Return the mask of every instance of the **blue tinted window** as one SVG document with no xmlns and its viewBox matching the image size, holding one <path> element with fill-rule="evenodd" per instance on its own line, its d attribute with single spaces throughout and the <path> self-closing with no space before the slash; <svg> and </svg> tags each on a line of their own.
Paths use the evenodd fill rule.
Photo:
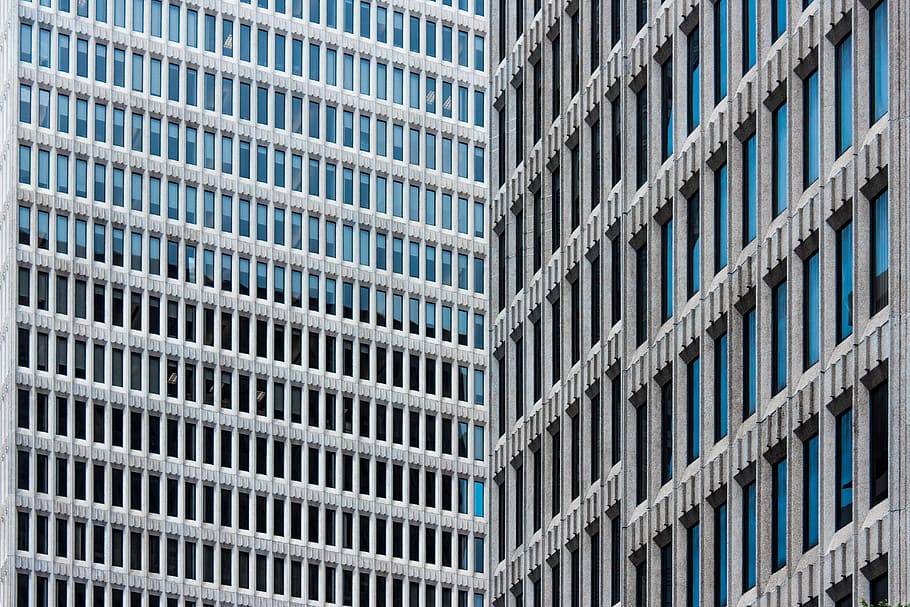
<svg viewBox="0 0 910 607">
<path fill-rule="evenodd" d="M 754 481 L 743 487 L 742 498 L 742 587 L 743 593 L 755 586 L 756 580 L 756 487 Z"/>
<path fill-rule="evenodd" d="M 803 524 L 803 550 L 805 551 L 818 544 L 819 520 L 819 469 L 818 434 L 808 438 L 803 444 L 803 490 L 802 494 Z"/>
<path fill-rule="evenodd" d="M 664 321 L 670 318 L 673 313 L 673 220 L 669 218 L 661 227 L 661 320 Z"/>
<path fill-rule="evenodd" d="M 700 607 L 700 588 L 701 584 L 700 571 L 700 525 L 697 523 L 687 529 L 687 579 L 686 590 L 687 598 L 686 607 Z"/>
<path fill-rule="evenodd" d="M 837 416 L 835 421 L 836 443 L 835 482 L 835 509 L 836 529 L 840 528 L 852 521 L 853 487 L 852 464 L 852 409 L 849 409 Z"/>
<path fill-rule="evenodd" d="M 852 334 L 853 326 L 853 250 L 852 223 L 848 223 L 838 230 L 836 236 L 836 278 L 837 286 L 836 309 L 836 339 L 838 344 L 848 336 Z"/>
<path fill-rule="evenodd" d="M 872 9 L 870 16 L 870 77 L 871 81 L 870 98 L 871 122 L 875 122 L 888 111 L 888 86 L 889 82 L 888 71 L 889 60 L 888 53 L 888 37 L 887 0 L 883 0 Z"/>
<path fill-rule="evenodd" d="M 689 35 L 687 41 L 687 59 L 688 63 L 687 70 L 688 109 L 687 116 L 687 129 L 690 133 L 700 122 L 700 62 L 699 29 L 697 26 Z"/>
<path fill-rule="evenodd" d="M 787 145 L 787 104 L 782 104 L 773 112 L 772 171 L 772 213 L 774 218 L 786 209 L 788 204 L 788 175 L 787 166 L 788 162 Z"/>
<path fill-rule="evenodd" d="M 701 424 L 700 426 L 701 414 L 700 389 L 701 382 L 700 375 L 700 358 L 694 358 L 687 366 L 687 383 L 688 387 L 687 394 L 688 426 L 687 442 L 688 462 L 692 462 L 700 456 Z"/>
<path fill-rule="evenodd" d="M 699 195 L 697 192 L 691 196 L 687 202 L 687 266 L 688 270 L 687 275 L 687 295 L 690 297 L 700 289 L 700 274 L 701 270 L 700 257 L 701 253 L 700 248 L 700 206 Z"/>
<path fill-rule="evenodd" d="M 816 70 L 804 80 L 803 89 L 803 183 L 804 189 L 819 178 L 819 105 L 818 74 Z"/>
<path fill-rule="evenodd" d="M 803 357 L 804 369 L 807 369 L 819 361 L 820 320 L 819 277 L 819 260 L 818 253 L 816 252 L 804 261 L 803 280 L 804 285 L 803 292 Z"/>
<path fill-rule="evenodd" d="M 715 105 L 727 95 L 728 44 L 727 23 L 727 0 L 717 0 L 714 5 L 714 41 Z"/>
<path fill-rule="evenodd" d="M 728 557 L 727 506 L 724 502 L 714 510 L 714 586 L 715 606 L 720 607 L 725 607 L 727 603 L 727 563 Z"/>
<path fill-rule="evenodd" d="M 781 282 L 772 289 L 772 371 L 771 394 L 776 394 L 786 386 L 787 380 L 787 295 L 786 282 Z"/>
<path fill-rule="evenodd" d="M 755 238 L 756 234 L 756 195 L 757 191 L 756 168 L 756 148 L 755 135 L 753 134 L 743 143 L 743 245 L 747 244 Z"/>
<path fill-rule="evenodd" d="M 756 59 L 756 48 L 757 42 L 756 33 L 757 25 L 756 0 L 742 0 L 743 4 L 742 9 L 742 34 L 744 38 L 742 49 L 743 49 L 743 73 L 748 72 L 755 65 Z"/>
<path fill-rule="evenodd" d="M 836 123 L 835 128 L 836 152 L 838 156 L 844 153 L 852 144 L 853 129 L 852 120 L 852 99 L 853 95 L 852 78 L 852 36 L 847 36 L 835 48 L 835 103 L 836 109 L 835 113 Z"/>
<path fill-rule="evenodd" d="M 725 163 L 715 171 L 714 176 L 715 232 L 714 249 L 715 273 L 726 267 L 728 260 L 728 195 L 727 164 Z"/>
<path fill-rule="evenodd" d="M 787 0 L 771 0 L 771 16 L 772 40 L 775 40 L 785 33 L 787 25 Z"/>
<path fill-rule="evenodd" d="M 743 314 L 743 397 L 744 419 L 755 413 L 756 401 L 756 368 L 757 356 L 755 307 Z"/>
<path fill-rule="evenodd" d="M 783 459 L 772 465 L 772 570 L 776 571 L 786 564 L 787 554 L 787 460 Z"/>
<path fill-rule="evenodd" d="M 726 435 L 728 430 L 728 369 L 727 334 L 725 333 L 714 340 L 714 425 L 715 442 Z"/>
</svg>

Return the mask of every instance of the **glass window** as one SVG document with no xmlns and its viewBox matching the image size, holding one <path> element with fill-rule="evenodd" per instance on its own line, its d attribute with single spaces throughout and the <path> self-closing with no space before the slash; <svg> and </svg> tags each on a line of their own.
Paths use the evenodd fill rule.
<svg viewBox="0 0 910 607">
<path fill-rule="evenodd" d="M 787 380 L 787 295 L 786 282 L 784 281 L 772 288 L 772 308 L 771 312 L 772 340 L 771 346 L 772 352 L 772 368 L 771 395 L 776 394 L 786 386 Z"/>
<path fill-rule="evenodd" d="M 715 105 L 727 95 L 728 47 L 727 18 L 727 6 L 728 0 L 717 0 L 714 4 L 714 72 L 715 76 L 714 89 L 714 95 Z"/>
<path fill-rule="evenodd" d="M 756 207 L 757 185 L 756 143 L 754 133 L 743 144 L 743 245 L 750 243 L 756 237 Z"/>
<path fill-rule="evenodd" d="M 744 592 L 755 586 L 756 578 L 756 488 L 754 480 L 742 488 L 742 579 L 742 588 Z"/>
<path fill-rule="evenodd" d="M 756 0 L 742 0 L 742 33 L 744 37 L 743 46 L 743 74 L 747 73 L 756 63 L 757 27 Z M 773 0 L 774 3 L 780 0 Z"/>
<path fill-rule="evenodd" d="M 714 340 L 714 434 L 715 442 L 727 435 L 728 427 L 728 389 L 728 369 L 727 334 L 723 333 Z"/>
<path fill-rule="evenodd" d="M 673 311 L 673 221 L 672 218 L 661 224 L 661 322 L 666 321 L 672 316 Z"/>
<path fill-rule="evenodd" d="M 743 348 L 742 352 L 743 360 L 743 415 L 744 419 L 754 414 L 757 401 L 756 366 L 757 361 L 756 316 L 755 307 L 743 314 Z"/>
<path fill-rule="evenodd" d="M 688 92 L 687 115 L 687 132 L 691 133 L 700 123 L 700 43 L 699 28 L 695 27 L 689 34 L 687 38 L 687 88 Z"/>
<path fill-rule="evenodd" d="M 727 519 L 727 503 L 722 503 L 714 509 L 714 584 L 715 606 L 720 607 L 725 607 L 727 603 L 728 574 L 727 576 L 728 546 Z"/>
<path fill-rule="evenodd" d="M 802 491 L 803 539 L 803 550 L 806 551 L 818 544 L 819 535 L 819 440 L 818 435 L 814 434 L 803 442 L 803 487 Z"/>
<path fill-rule="evenodd" d="M 661 160 L 667 160 L 673 153 L 673 63 L 672 57 L 663 62 L 661 68 Z"/>
<path fill-rule="evenodd" d="M 817 250 L 803 262 L 803 367 L 807 369 L 818 362 L 820 346 L 820 310 L 819 287 L 819 258 Z"/>
<path fill-rule="evenodd" d="M 888 445 L 889 423 L 888 382 L 884 381 L 871 390 L 869 394 L 870 409 L 869 440 L 870 500 L 870 507 L 874 506 L 888 497 L 888 472 L 889 462 Z"/>
<path fill-rule="evenodd" d="M 772 504 L 771 542 L 772 550 L 772 571 L 776 571 L 786 564 L 787 556 L 787 459 L 782 459 L 772 465 L 772 494 L 771 498 Z"/>
<path fill-rule="evenodd" d="M 853 328 L 853 254 L 852 221 L 840 228 L 836 233 L 836 342 L 839 343 L 852 334 Z"/>
<path fill-rule="evenodd" d="M 874 123 L 882 117 L 888 110 L 889 63 L 888 48 L 888 21 L 887 14 L 888 4 L 887 0 L 882 0 L 870 11 L 870 100 L 871 122 Z"/>
<path fill-rule="evenodd" d="M 728 211 L 728 193 L 727 164 L 723 163 L 714 173 L 714 202 L 715 206 L 714 221 L 714 228 L 715 232 L 714 247 L 715 274 L 727 265 L 728 257 L 728 228 L 729 224 Z"/>
<path fill-rule="evenodd" d="M 787 27 L 787 0 L 771 0 L 771 34 L 772 41 L 776 40 L 783 35 Z"/>
<path fill-rule="evenodd" d="M 853 131 L 852 99 L 853 95 L 852 78 L 852 66 L 853 62 L 852 51 L 852 36 L 848 34 L 835 48 L 835 129 L 836 151 L 837 156 L 841 155 L 852 145 Z"/>
<path fill-rule="evenodd" d="M 836 530 L 841 528 L 852 521 L 853 490 L 853 476 L 852 472 L 853 460 L 853 414 L 852 409 L 847 409 L 835 418 L 835 448 L 836 452 L 835 471 L 835 514 Z"/>
<path fill-rule="evenodd" d="M 687 294 L 689 298 L 699 291 L 701 266 L 700 261 L 700 205 L 698 191 L 687 200 Z"/>
<path fill-rule="evenodd" d="M 819 178 L 819 105 L 818 72 L 814 70 L 803 82 L 803 185 L 804 189 Z"/>
<path fill-rule="evenodd" d="M 692 462 L 700 456 L 701 429 L 700 421 L 701 415 L 700 388 L 701 384 L 700 371 L 700 358 L 696 357 L 687 364 L 687 462 Z"/>
<path fill-rule="evenodd" d="M 871 268 L 870 283 L 870 314 L 875 314 L 886 306 L 889 300 L 889 250 L 888 237 L 889 233 L 888 206 L 888 192 L 884 191 L 871 201 L 870 242 L 870 262 Z"/>
<path fill-rule="evenodd" d="M 782 104 L 773 111 L 772 120 L 773 129 L 772 142 L 772 217 L 778 217 L 788 206 L 788 165 L 789 159 L 787 151 L 787 104 Z"/>
</svg>

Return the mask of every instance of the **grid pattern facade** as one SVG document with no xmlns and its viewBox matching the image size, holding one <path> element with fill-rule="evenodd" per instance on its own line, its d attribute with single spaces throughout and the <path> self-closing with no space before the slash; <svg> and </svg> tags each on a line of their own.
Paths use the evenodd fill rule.
<svg viewBox="0 0 910 607">
<path fill-rule="evenodd" d="M 596 606 L 857 605 L 860 600 L 906 602 L 909 597 L 906 511 L 908 499 L 906 378 L 907 236 L 907 62 L 901 46 L 908 33 L 908 6 L 891 0 L 703 0 L 558 2 L 500 0 L 492 9 L 495 62 L 491 84 L 491 263 L 492 602 L 504 606 Z"/>
<path fill-rule="evenodd" d="M 484 606 L 486 591 L 486 288 L 486 21 L 484 1 L 379 2 L 368 0 L 242 0 L 235 2 L 136 0 L 23 0 L 3 3 L 2 185 L 2 313 L 3 589 L 0 603 L 25 606 L 166 607 L 272 604 Z"/>
</svg>

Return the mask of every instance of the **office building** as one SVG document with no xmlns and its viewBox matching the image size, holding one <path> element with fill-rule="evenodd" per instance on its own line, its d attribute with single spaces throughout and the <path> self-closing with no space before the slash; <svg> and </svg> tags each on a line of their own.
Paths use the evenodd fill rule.
<svg viewBox="0 0 910 607">
<path fill-rule="evenodd" d="M 258 605 L 424 606 L 481 607 L 487 604 L 486 403 L 487 75 L 487 8 L 482 0 L 385 1 L 365 0 L 23 0 L 3 2 L 0 192 L 0 370 L 2 566 L 0 605 L 97 607 L 192 607 Z"/>
<path fill-rule="evenodd" d="M 491 598 L 493 605 L 539 607 L 801 605 L 844 607 L 888 598 L 893 605 L 910 601 L 908 435 L 908 173 L 907 4 L 893 0 L 665 0 L 565 2 L 502 0 L 491 6 L 492 59 L 491 102 L 491 444 Z"/>
</svg>

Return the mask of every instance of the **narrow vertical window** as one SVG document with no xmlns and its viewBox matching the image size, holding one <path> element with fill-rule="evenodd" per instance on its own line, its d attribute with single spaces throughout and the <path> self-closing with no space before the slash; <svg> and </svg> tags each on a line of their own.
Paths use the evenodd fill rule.
<svg viewBox="0 0 910 607">
<path fill-rule="evenodd" d="M 889 235 L 888 204 L 888 194 L 886 190 L 874 198 L 871 202 L 870 251 L 870 282 L 870 315 L 874 315 L 888 304 L 889 298 L 889 250 L 888 239 Z"/>
<path fill-rule="evenodd" d="M 552 62 L 551 83 L 552 87 L 551 96 L 552 108 L 551 121 L 556 119 L 560 115 L 561 93 L 560 85 L 561 81 L 560 58 L 561 54 L 560 45 L 560 39 L 558 36 L 551 41 L 551 56 Z"/>
<path fill-rule="evenodd" d="M 700 276 L 701 272 L 700 257 L 701 253 L 700 248 L 700 208 L 699 193 L 695 192 L 687 201 L 687 266 L 688 270 L 687 275 L 687 296 L 690 297 L 699 291 L 700 287 Z"/>
<path fill-rule="evenodd" d="M 665 484 L 671 480 L 673 475 L 673 414 L 672 379 L 661 385 L 661 484 Z"/>
<path fill-rule="evenodd" d="M 699 28 L 695 27 L 689 34 L 687 38 L 687 88 L 688 92 L 687 115 L 687 132 L 691 133 L 700 123 L 700 43 Z"/>
<path fill-rule="evenodd" d="M 590 2 L 590 71 L 594 72 L 600 64 L 600 48 L 601 26 L 601 1 Z"/>
<path fill-rule="evenodd" d="M 551 441 L 552 445 L 551 454 L 551 517 L 556 516 L 560 511 L 561 489 L 561 476 L 562 454 L 560 446 L 560 437 L 558 432 L 551 435 Z"/>
<path fill-rule="evenodd" d="M 599 394 L 590 398 L 590 418 L 591 430 L 590 453 L 590 460 L 591 480 L 592 482 L 600 478 L 601 446 L 601 401 Z"/>
<path fill-rule="evenodd" d="M 820 319 L 819 280 L 819 259 L 817 250 L 803 262 L 803 366 L 804 371 L 819 361 Z"/>
<path fill-rule="evenodd" d="M 560 332 L 561 330 L 561 311 L 560 300 L 557 299 L 551 304 L 552 330 L 551 356 L 552 354 L 551 385 L 559 381 L 561 374 L 561 347 L 562 345 Z"/>
<path fill-rule="evenodd" d="M 756 48 L 757 42 L 756 31 L 757 25 L 756 0 L 742 0 L 742 34 L 744 38 L 742 47 L 743 51 L 743 74 L 747 73 L 755 64 L 756 60 Z"/>
<path fill-rule="evenodd" d="M 700 525 L 696 523 L 687 529 L 687 558 L 686 566 L 687 570 L 686 597 L 686 607 L 700 607 L 700 577 L 701 571 L 700 566 L 701 562 L 700 557 L 701 553 L 700 548 Z"/>
<path fill-rule="evenodd" d="M 814 70 L 803 82 L 803 189 L 818 180 L 819 174 L 819 105 L 818 72 Z"/>
<path fill-rule="evenodd" d="M 853 133 L 852 116 L 852 99 L 853 95 L 852 78 L 852 36 L 848 34 L 835 48 L 835 132 L 836 152 L 837 156 L 842 155 L 852 144 Z"/>
<path fill-rule="evenodd" d="M 666 321 L 673 315 L 673 220 L 671 218 L 661 225 L 661 322 Z"/>
<path fill-rule="evenodd" d="M 853 332 L 853 252 L 852 223 L 847 223 L 836 232 L 836 287 L 837 291 L 836 302 L 836 342 L 839 343 Z"/>
<path fill-rule="evenodd" d="M 660 607 L 672 607 L 673 603 L 673 582 L 676 565 L 673 558 L 672 543 L 668 543 L 660 548 Z"/>
<path fill-rule="evenodd" d="M 611 542 L 610 561 L 611 577 L 610 600 L 611 605 L 614 605 L 620 601 L 621 593 L 621 574 L 623 561 L 623 557 L 621 553 L 621 523 L 618 515 L 610 519 L 611 533 Z"/>
<path fill-rule="evenodd" d="M 714 603 L 715 607 L 727 607 L 727 583 L 728 579 L 727 572 L 728 545 L 727 538 L 727 503 L 722 503 L 714 509 Z"/>
<path fill-rule="evenodd" d="M 636 98 L 636 134 L 638 145 L 637 154 L 636 173 L 637 179 L 636 183 L 637 187 L 641 187 L 647 181 L 648 175 L 648 146 L 647 142 L 648 132 L 647 88 L 645 87 L 638 92 Z"/>
<path fill-rule="evenodd" d="M 728 259 L 728 195 L 727 164 L 723 163 L 714 173 L 714 197 L 715 211 L 714 215 L 715 229 L 714 250 L 715 274 L 727 265 Z"/>
<path fill-rule="evenodd" d="M 648 4 L 649 0 L 634 0 L 636 7 L 636 31 L 642 29 L 646 24 L 648 17 Z"/>
<path fill-rule="evenodd" d="M 782 459 L 772 465 L 772 554 L 772 571 L 776 571 L 786 564 L 787 554 L 787 459 Z"/>
<path fill-rule="evenodd" d="M 756 373 L 757 353 L 755 308 L 753 307 L 743 315 L 743 348 L 742 352 L 743 360 L 743 419 L 750 417 L 755 411 L 757 397 L 756 392 Z"/>
<path fill-rule="evenodd" d="M 771 15 L 772 41 L 777 39 L 785 33 L 787 25 L 787 0 L 771 0 Z"/>
<path fill-rule="evenodd" d="M 648 607 L 647 590 L 647 566 L 646 561 L 643 560 L 635 565 L 635 607 Z"/>
<path fill-rule="evenodd" d="M 622 276 L 621 241 L 618 235 L 611 240 L 611 277 L 610 281 L 611 285 L 611 327 L 621 320 L 622 304 Z"/>
<path fill-rule="evenodd" d="M 883 0 L 872 9 L 870 15 L 870 100 L 871 124 L 877 122 L 888 110 L 889 99 L 888 94 L 889 76 L 887 0 Z"/>
<path fill-rule="evenodd" d="M 871 390 L 869 396 L 870 400 L 869 449 L 870 491 L 870 508 L 883 501 L 888 495 L 888 450 L 889 418 L 888 395 L 888 384 L 886 380 Z"/>
<path fill-rule="evenodd" d="M 700 449 L 701 427 L 700 421 L 701 417 L 700 386 L 700 358 L 696 357 L 687 364 L 687 412 L 688 422 L 687 445 L 688 460 L 689 464 L 700 456 Z"/>
<path fill-rule="evenodd" d="M 622 176 L 623 159 L 622 138 L 622 123 L 621 98 L 619 97 L 610 102 L 611 126 L 611 185 L 616 187 Z"/>
<path fill-rule="evenodd" d="M 786 386 L 787 380 L 787 284 L 785 280 L 772 288 L 772 309 L 771 313 L 772 335 L 772 371 L 771 394 L 775 395 Z"/>
<path fill-rule="evenodd" d="M 647 491 L 648 443 L 647 403 L 642 403 L 636 410 L 636 441 L 635 445 L 636 455 L 636 503 L 643 503 L 647 498 Z"/>
<path fill-rule="evenodd" d="M 571 93 L 573 97 L 579 91 L 581 76 L 581 50 L 580 17 L 579 11 L 578 10 L 572 15 L 570 20 L 571 40 L 571 46 L 570 50 L 571 54 Z"/>
<path fill-rule="evenodd" d="M 751 242 L 756 237 L 756 199 L 757 191 L 756 168 L 756 144 L 754 133 L 743 144 L 743 196 L 742 200 L 743 208 L 743 246 Z"/>
<path fill-rule="evenodd" d="M 754 480 L 742 488 L 742 516 L 741 520 L 742 528 L 742 589 L 743 593 L 755 586 L 756 580 L 756 486 Z"/>
<path fill-rule="evenodd" d="M 787 104 L 782 104 L 773 111 L 772 170 L 772 217 L 777 217 L 788 207 L 788 174 L 787 131 Z"/>
<path fill-rule="evenodd" d="M 852 409 L 848 409 L 835 418 L 835 479 L 836 483 L 835 490 L 835 514 L 836 530 L 841 528 L 852 521 L 853 490 L 853 452 L 852 448 L 853 438 L 853 414 Z"/>
<path fill-rule="evenodd" d="M 542 207 L 542 191 L 538 188 L 533 194 L 533 228 L 532 241 L 533 267 L 534 273 L 541 268 L 542 260 L 542 229 L 543 224 Z"/>
<path fill-rule="evenodd" d="M 611 463 L 614 465 L 621 461 L 622 453 L 622 437 L 624 433 L 622 425 L 622 417 L 623 403 L 621 393 L 621 380 L 619 374 L 611 379 Z"/>
<path fill-rule="evenodd" d="M 647 315 L 648 309 L 647 286 L 648 281 L 647 260 L 647 244 L 645 243 L 638 247 L 635 252 L 636 279 L 636 289 L 635 293 L 636 301 L 636 345 L 641 345 L 647 340 Z"/>
<path fill-rule="evenodd" d="M 673 154 L 673 62 L 671 57 L 666 60 L 661 66 L 661 161 L 665 160 Z"/>
<path fill-rule="evenodd" d="M 728 47 L 727 18 L 727 0 L 717 0 L 714 5 L 714 93 L 715 105 L 727 96 Z"/>
<path fill-rule="evenodd" d="M 803 485 L 802 494 L 803 538 L 803 552 L 807 551 L 818 544 L 819 520 L 819 436 L 815 434 L 803 441 Z"/>
<path fill-rule="evenodd" d="M 714 434 L 715 442 L 727 435 L 728 427 L 728 385 L 727 334 L 725 333 L 716 338 L 714 342 Z"/>
<path fill-rule="evenodd" d="M 600 341 L 601 307 L 601 280 L 600 257 L 590 260 L 591 277 L 590 282 L 590 327 L 591 345 L 595 344 Z"/>
<path fill-rule="evenodd" d="M 560 171 L 558 167 L 551 172 L 551 252 L 555 252 L 559 248 L 561 241 L 561 188 Z"/>
<path fill-rule="evenodd" d="M 541 60 L 534 64 L 533 71 L 533 90 L 534 94 L 533 103 L 533 135 L 535 143 L 540 140 L 542 129 L 542 71 Z"/>
</svg>

